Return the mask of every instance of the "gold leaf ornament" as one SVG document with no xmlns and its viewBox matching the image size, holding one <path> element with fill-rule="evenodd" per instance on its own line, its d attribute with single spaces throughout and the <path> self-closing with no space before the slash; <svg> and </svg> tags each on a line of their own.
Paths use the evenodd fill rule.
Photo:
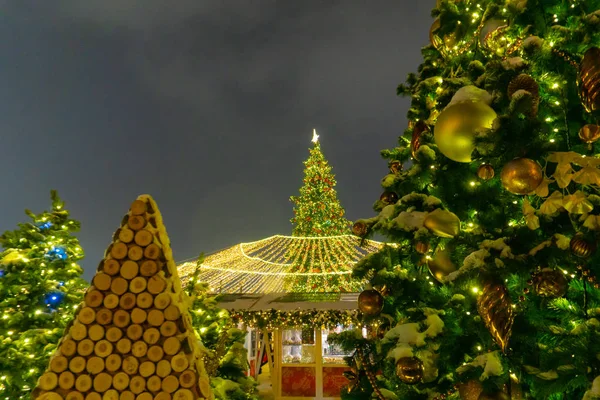
<svg viewBox="0 0 600 400">
<path fill-rule="evenodd" d="M 569 213 L 574 214 L 582 214 L 587 213 L 593 210 L 593 206 L 591 202 L 587 198 L 585 194 L 581 191 L 578 191 L 573 194 L 565 196 L 563 199 L 563 206 Z"/>
<path fill-rule="evenodd" d="M 570 183 L 574 175 L 574 171 L 570 163 L 559 163 L 553 175 L 557 183 L 560 188 L 566 188 Z"/>
<path fill-rule="evenodd" d="M 536 188 L 534 192 L 537 196 L 542 197 L 547 197 L 549 194 L 549 185 L 554 182 L 554 180 L 544 177 L 541 184 Z"/>
<path fill-rule="evenodd" d="M 528 228 L 532 230 L 538 229 L 540 226 L 539 221 L 539 217 L 535 214 L 535 210 L 527 199 L 524 198 L 522 208 Z"/>
<path fill-rule="evenodd" d="M 580 159 L 576 161 L 576 165 L 577 164 L 583 167 L 600 167 L 600 158 L 592 157 L 581 157 Z"/>
<path fill-rule="evenodd" d="M 598 215 L 593 215 L 591 214 L 586 216 L 583 225 L 586 229 L 598 231 L 600 230 L 600 216 Z"/>
<path fill-rule="evenodd" d="M 539 213 L 546 215 L 552 215 L 560 211 L 563 207 L 563 195 L 558 191 L 554 191 L 542 204 L 539 209 Z"/>
<path fill-rule="evenodd" d="M 585 166 L 580 170 L 573 175 L 572 178 L 574 182 L 584 185 L 593 185 L 600 186 L 600 170 L 599 170 L 593 166 Z"/>
<path fill-rule="evenodd" d="M 581 154 L 571 151 L 567 152 L 556 152 L 550 153 L 547 159 L 548 161 L 560 164 L 578 163 L 581 158 L 582 158 Z"/>
</svg>

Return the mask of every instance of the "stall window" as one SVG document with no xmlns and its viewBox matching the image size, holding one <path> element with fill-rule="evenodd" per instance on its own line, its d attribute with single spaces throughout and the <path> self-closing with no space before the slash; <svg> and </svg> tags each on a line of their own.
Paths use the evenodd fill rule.
<svg viewBox="0 0 600 400">
<path fill-rule="evenodd" d="M 307 329 L 295 328 L 291 329 L 283 330 L 282 335 L 282 362 L 288 364 L 294 363 L 299 364 L 311 364 L 315 362 L 315 337 L 313 329 Z"/>
</svg>

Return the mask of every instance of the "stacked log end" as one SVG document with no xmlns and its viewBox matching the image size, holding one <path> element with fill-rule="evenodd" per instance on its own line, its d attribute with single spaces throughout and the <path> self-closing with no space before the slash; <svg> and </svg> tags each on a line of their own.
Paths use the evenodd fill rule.
<svg viewBox="0 0 600 400">
<path fill-rule="evenodd" d="M 98 268 L 72 323 L 66 330 L 44 374 L 40 377 L 32 398 L 38 400 L 196 400 L 213 398 L 202 360 L 201 347 L 194 333 L 189 315 L 187 298 L 181 287 L 165 227 L 155 202 L 149 195 L 141 195 L 131 206 Z"/>
</svg>

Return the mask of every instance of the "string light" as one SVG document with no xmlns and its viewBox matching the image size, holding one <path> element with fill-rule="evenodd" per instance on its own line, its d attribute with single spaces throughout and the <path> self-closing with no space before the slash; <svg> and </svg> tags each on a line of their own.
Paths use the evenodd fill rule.
<svg viewBox="0 0 600 400">
<path fill-rule="evenodd" d="M 266 293 L 285 292 L 285 278 L 302 276 L 319 277 L 326 279 L 333 276 L 350 275 L 355 264 L 367 255 L 378 251 L 386 244 L 350 235 L 344 235 L 321 237 L 303 237 L 277 235 L 258 241 L 239 244 L 208 256 L 203 261 L 198 279 L 207 283 L 213 290 L 224 293 Z M 184 284 L 192 277 L 197 265 L 195 259 L 179 264 L 178 270 Z M 290 272 L 298 269 L 298 265 L 304 266 L 301 272 Z"/>
<path fill-rule="evenodd" d="M 341 324 L 345 326 L 356 325 L 360 324 L 360 313 L 356 310 L 311 310 L 283 311 L 271 309 L 272 310 L 254 311 L 230 311 L 231 316 L 234 321 L 242 321 L 250 327 L 254 328 L 269 329 L 274 329 L 284 327 L 309 326 L 328 328 L 333 328 Z"/>
</svg>

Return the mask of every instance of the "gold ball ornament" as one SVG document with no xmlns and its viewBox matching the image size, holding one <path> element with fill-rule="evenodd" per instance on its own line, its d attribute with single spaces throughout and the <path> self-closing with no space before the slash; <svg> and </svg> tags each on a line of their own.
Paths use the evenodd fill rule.
<svg viewBox="0 0 600 400">
<path fill-rule="evenodd" d="M 457 269 L 450 257 L 450 253 L 448 249 L 444 249 L 436 251 L 434 257 L 428 260 L 427 263 L 430 272 L 433 277 L 440 283 L 444 283 L 444 278 Z"/>
<path fill-rule="evenodd" d="M 361 221 L 357 221 L 357 222 L 353 224 L 352 231 L 352 233 L 356 236 L 362 237 L 362 236 L 366 235 L 366 234 L 368 230 L 367 224 Z"/>
<path fill-rule="evenodd" d="M 422 381 L 424 372 L 424 367 L 423 362 L 419 359 L 415 357 L 403 357 L 397 360 L 396 367 L 396 374 L 401 381 L 407 384 L 411 385 L 416 384 Z"/>
<path fill-rule="evenodd" d="M 388 205 L 393 204 L 395 204 L 398 200 L 398 196 L 396 193 L 385 191 L 380 197 L 380 201 Z"/>
<path fill-rule="evenodd" d="M 367 289 L 360 293 L 358 300 L 358 307 L 360 311 L 364 314 L 368 316 L 375 316 L 380 314 L 383 308 L 383 297 L 377 290 L 371 289 Z"/>
<path fill-rule="evenodd" d="M 501 172 L 501 180 L 503 187 L 511 193 L 523 195 L 533 191 L 543 182 L 543 174 L 540 165 L 536 162 L 527 158 L 517 158 L 507 163 L 503 168 Z"/>
<path fill-rule="evenodd" d="M 437 236 L 444 238 L 452 238 L 456 236 L 460 233 L 460 219 L 453 213 L 449 211 L 441 209 L 435 209 L 424 218 L 423 225 Z"/>
<path fill-rule="evenodd" d="M 471 155 L 475 147 L 475 138 L 478 133 L 492 128 L 493 123 L 497 116 L 496 112 L 489 106 L 482 102 L 465 101 L 453 104 L 449 106 L 440 113 L 434 128 L 434 138 L 440 152 L 447 157 L 454 161 L 466 163 L 471 162 Z"/>
<path fill-rule="evenodd" d="M 488 164 L 483 164 L 478 167 L 477 174 L 477 176 L 481 179 L 485 181 L 487 181 L 493 178 L 495 174 L 495 172 L 492 166 Z"/>
<path fill-rule="evenodd" d="M 549 268 L 543 268 L 540 272 L 535 275 L 533 282 L 535 293 L 542 297 L 555 298 L 562 297 L 566 294 L 568 287 L 568 281 L 562 272 Z"/>
<path fill-rule="evenodd" d="M 402 164 L 401 162 L 397 160 L 394 160 L 390 162 L 389 167 L 391 173 L 393 174 L 397 174 L 398 172 L 402 171 Z"/>
<path fill-rule="evenodd" d="M 600 110 L 600 49 L 596 47 L 591 47 L 585 52 L 581 62 L 580 61 L 578 76 L 578 85 L 580 98 L 585 109 L 589 113 Z"/>
<path fill-rule="evenodd" d="M 579 130 L 579 137 L 583 142 L 588 144 L 588 148 L 592 151 L 592 143 L 596 142 L 600 137 L 600 126 L 593 124 L 588 124 L 584 126 Z"/>
<path fill-rule="evenodd" d="M 570 242 L 570 246 L 571 252 L 575 255 L 579 257 L 586 258 L 590 257 L 596 250 L 596 244 L 592 242 L 588 242 L 582 235 L 575 235 Z"/>
</svg>

